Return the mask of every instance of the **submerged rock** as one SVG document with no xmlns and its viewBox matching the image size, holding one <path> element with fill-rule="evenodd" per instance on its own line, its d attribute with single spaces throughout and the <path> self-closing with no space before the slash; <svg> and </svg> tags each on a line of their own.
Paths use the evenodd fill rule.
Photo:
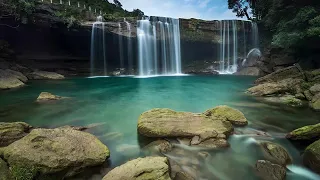
<svg viewBox="0 0 320 180">
<path fill-rule="evenodd" d="M 194 146 L 207 149 L 215 149 L 226 148 L 230 146 L 226 139 L 222 138 L 210 138 L 212 139 L 203 140 L 205 141 L 201 141 L 194 143 L 196 142 L 191 141 L 191 146 Z"/>
<path fill-rule="evenodd" d="M 44 101 L 59 100 L 63 98 L 63 97 L 51 94 L 52 93 L 47 92 L 43 92 L 38 96 L 37 101 L 39 102 Z"/>
<path fill-rule="evenodd" d="M 153 109 L 140 115 L 138 122 L 138 132 L 142 135 L 149 137 L 193 137 L 205 132 L 210 131 L 215 131 L 219 134 L 223 134 L 228 135 L 234 130 L 230 122 L 216 118 L 206 116 L 203 114 L 198 114 L 187 112 L 178 112 L 168 109 Z"/>
<path fill-rule="evenodd" d="M 218 106 L 212 109 L 207 110 L 204 114 L 205 115 L 212 118 L 216 119 L 216 117 L 221 118 L 223 118 L 235 125 L 243 126 L 248 124 L 248 122 L 243 113 L 238 110 L 224 105 L 225 106 Z"/>
<path fill-rule="evenodd" d="M 8 165 L 7 167 L 7 163 L 0 158 L 0 180 L 13 180 L 13 176 L 12 178 Z"/>
<path fill-rule="evenodd" d="M 314 110 L 316 111 L 320 111 L 320 93 L 319 93 L 313 97 L 310 103 L 310 107 Z"/>
<path fill-rule="evenodd" d="M 37 71 L 27 74 L 27 76 L 29 79 L 40 80 L 45 79 L 49 79 L 56 80 L 62 79 L 66 78 L 62 75 L 54 72 L 40 71 Z"/>
<path fill-rule="evenodd" d="M 30 130 L 33 127 L 23 122 L 6 123 L 0 122 L 0 147 L 8 146 L 10 144 L 22 138 L 27 135 L 27 134 Z"/>
<path fill-rule="evenodd" d="M 152 155 L 161 155 L 159 154 L 170 152 L 172 150 L 172 146 L 171 143 L 165 140 L 159 140 L 152 142 L 144 147 L 143 148 L 142 150 L 147 154 Z"/>
<path fill-rule="evenodd" d="M 292 140 L 311 140 L 320 138 L 320 123 L 317 124 L 303 127 L 302 127 L 291 132 L 285 137 Z"/>
<path fill-rule="evenodd" d="M 188 174 L 184 172 L 177 172 L 173 180 L 194 180 L 194 178 Z"/>
<path fill-rule="evenodd" d="M 280 145 L 270 142 L 261 142 L 260 144 L 265 158 L 272 163 L 280 165 L 285 167 L 287 165 L 292 163 L 292 159 L 286 149 L 284 148 Z"/>
<path fill-rule="evenodd" d="M 273 164 L 271 162 L 263 160 L 258 160 L 255 166 L 255 170 L 257 174 L 261 179 L 266 180 L 284 180 L 286 177 L 286 171 L 285 167 L 279 166 L 281 165 Z"/>
<path fill-rule="evenodd" d="M 80 172 L 85 168 L 102 164 L 110 155 L 108 148 L 103 144 L 94 136 L 88 133 L 66 128 L 57 128 L 55 129 L 34 129 L 25 137 L 1 149 L 1 154 L 8 163 L 10 167 L 19 171 L 26 172 L 32 174 L 44 175 L 56 173 L 64 177 L 72 176 Z"/>
<path fill-rule="evenodd" d="M 155 179 L 160 180 L 171 180 L 170 176 L 169 175 L 169 166 L 168 159 L 165 157 L 148 157 L 144 158 L 140 158 L 133 160 L 130 161 L 120 166 L 115 168 L 108 173 L 103 179 L 104 180 L 151 180 Z"/>
<path fill-rule="evenodd" d="M 320 140 L 317 141 L 307 147 L 303 155 L 303 161 L 304 165 L 305 165 L 312 170 L 317 173 L 320 174 Z"/>
<path fill-rule="evenodd" d="M 15 73 L 9 72 L 6 70 L 1 70 L 0 68 L 0 89 L 6 89 L 17 88 L 23 86 L 25 86 L 24 85 L 23 81 L 19 80 L 23 78 L 21 78 Z"/>
</svg>

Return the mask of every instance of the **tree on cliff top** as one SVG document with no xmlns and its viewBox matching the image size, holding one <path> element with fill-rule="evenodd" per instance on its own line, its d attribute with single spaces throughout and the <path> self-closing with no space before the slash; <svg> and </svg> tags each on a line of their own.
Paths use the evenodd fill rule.
<svg viewBox="0 0 320 180">
<path fill-rule="evenodd" d="M 121 5 L 120 1 L 116 0 L 114 0 L 114 4 L 118 7 L 122 7 L 122 3 Z"/>
</svg>

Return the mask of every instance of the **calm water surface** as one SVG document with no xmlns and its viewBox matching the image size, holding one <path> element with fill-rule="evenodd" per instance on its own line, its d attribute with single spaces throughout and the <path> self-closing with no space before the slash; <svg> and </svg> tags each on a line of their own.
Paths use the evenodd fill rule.
<svg viewBox="0 0 320 180">
<path fill-rule="evenodd" d="M 220 105 L 228 105 L 238 109 L 243 112 L 249 121 L 249 125 L 245 128 L 236 128 L 237 135 L 233 135 L 228 139 L 232 147 L 226 150 L 210 152 L 210 157 L 205 160 L 198 156 L 200 149 L 191 149 L 177 143 L 173 152 L 166 155 L 182 166 L 182 169 L 194 175 L 199 179 L 257 179 L 252 170 L 256 160 L 261 159 L 261 152 L 256 143 L 260 140 L 267 140 L 279 143 L 287 148 L 294 160 L 294 166 L 290 168 L 293 172 L 289 172 L 287 179 L 315 179 L 319 178 L 306 170 L 300 169 L 302 148 L 295 146 L 283 137 L 286 133 L 296 128 L 306 125 L 320 123 L 320 114 L 305 108 L 297 109 L 283 105 L 265 104 L 250 96 L 243 94 L 245 90 L 252 85 L 255 78 L 236 76 L 183 76 L 181 77 L 129 78 L 128 77 L 80 78 L 68 79 L 60 81 L 32 81 L 24 88 L 0 92 L 0 120 L 5 122 L 24 121 L 34 126 L 45 127 L 56 127 L 66 125 L 84 126 L 88 125 L 95 126 L 90 131 L 109 147 L 111 151 L 111 157 L 109 163 L 109 168 L 119 165 L 130 159 L 140 156 L 140 147 L 143 142 L 138 141 L 137 128 L 137 121 L 140 114 L 153 108 L 169 108 L 179 111 L 202 112 L 210 108 Z M 71 98 L 55 102 L 39 104 L 35 102 L 38 95 L 44 91 Z M 106 167 L 101 169 L 97 172 L 87 175 L 92 179 L 100 179 L 110 169 Z M 267 133 L 267 136 L 256 136 L 257 131 Z"/>
</svg>

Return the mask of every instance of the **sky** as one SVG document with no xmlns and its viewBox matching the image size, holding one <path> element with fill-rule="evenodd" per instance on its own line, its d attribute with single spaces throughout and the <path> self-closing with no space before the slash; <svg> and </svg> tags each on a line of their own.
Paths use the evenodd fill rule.
<svg viewBox="0 0 320 180">
<path fill-rule="evenodd" d="M 134 9 L 139 9 L 143 11 L 146 15 L 151 16 L 159 16 L 177 18 L 194 18 L 208 20 L 234 19 L 238 19 L 235 13 L 228 9 L 228 5 L 227 0 L 119 0 L 122 4 L 124 9 L 131 11 Z M 113 3 L 113 0 L 107 0 L 112 3 Z"/>
</svg>

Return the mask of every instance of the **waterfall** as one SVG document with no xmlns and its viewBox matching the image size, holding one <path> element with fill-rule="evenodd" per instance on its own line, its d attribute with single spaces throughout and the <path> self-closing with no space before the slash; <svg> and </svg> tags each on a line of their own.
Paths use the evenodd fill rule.
<svg viewBox="0 0 320 180">
<path fill-rule="evenodd" d="M 98 15 L 97 20 L 92 26 L 91 42 L 91 46 L 90 65 L 91 76 L 94 76 L 97 72 L 95 71 L 99 68 L 96 67 L 101 67 L 103 66 L 103 75 L 106 76 L 107 74 L 107 67 L 106 50 L 106 46 L 105 27 L 105 22 L 104 24 L 103 19 L 100 15 L 99 17 Z M 100 63 L 99 59 L 103 59 L 103 64 Z M 98 69 L 100 70 L 102 68 Z"/>
<path fill-rule="evenodd" d="M 122 30 L 121 23 L 118 23 L 118 35 L 119 49 L 120 65 L 121 68 L 124 68 L 124 61 L 123 46 L 123 39 Z"/>
<path fill-rule="evenodd" d="M 179 20 L 177 19 L 158 17 L 152 17 L 137 21 L 138 22 L 137 32 L 138 44 L 139 74 L 140 76 L 161 75 L 181 74 L 180 32 Z"/>
<path fill-rule="evenodd" d="M 220 74 L 232 74 L 236 72 L 238 67 L 238 59 L 239 55 L 246 59 L 247 51 L 247 47 L 249 46 L 254 48 L 258 48 L 259 43 L 258 34 L 258 27 L 256 23 L 250 21 L 228 20 L 223 20 L 218 24 L 220 31 L 220 36 L 221 40 L 219 42 L 221 43 L 219 47 L 220 48 L 219 52 L 220 62 L 219 70 L 218 70 Z M 246 28 L 250 26 L 245 25 L 250 23 L 251 25 L 251 44 L 247 45 L 247 33 L 249 30 Z M 243 45 L 239 46 L 239 40 L 244 39 Z M 243 36 L 241 39 L 241 35 Z"/>
<path fill-rule="evenodd" d="M 131 25 L 124 17 L 124 21 L 126 24 L 128 36 L 127 47 L 128 65 L 129 74 L 133 74 L 132 69 L 133 71 L 133 60 L 132 45 L 132 39 L 131 41 L 132 36 Z"/>
</svg>

